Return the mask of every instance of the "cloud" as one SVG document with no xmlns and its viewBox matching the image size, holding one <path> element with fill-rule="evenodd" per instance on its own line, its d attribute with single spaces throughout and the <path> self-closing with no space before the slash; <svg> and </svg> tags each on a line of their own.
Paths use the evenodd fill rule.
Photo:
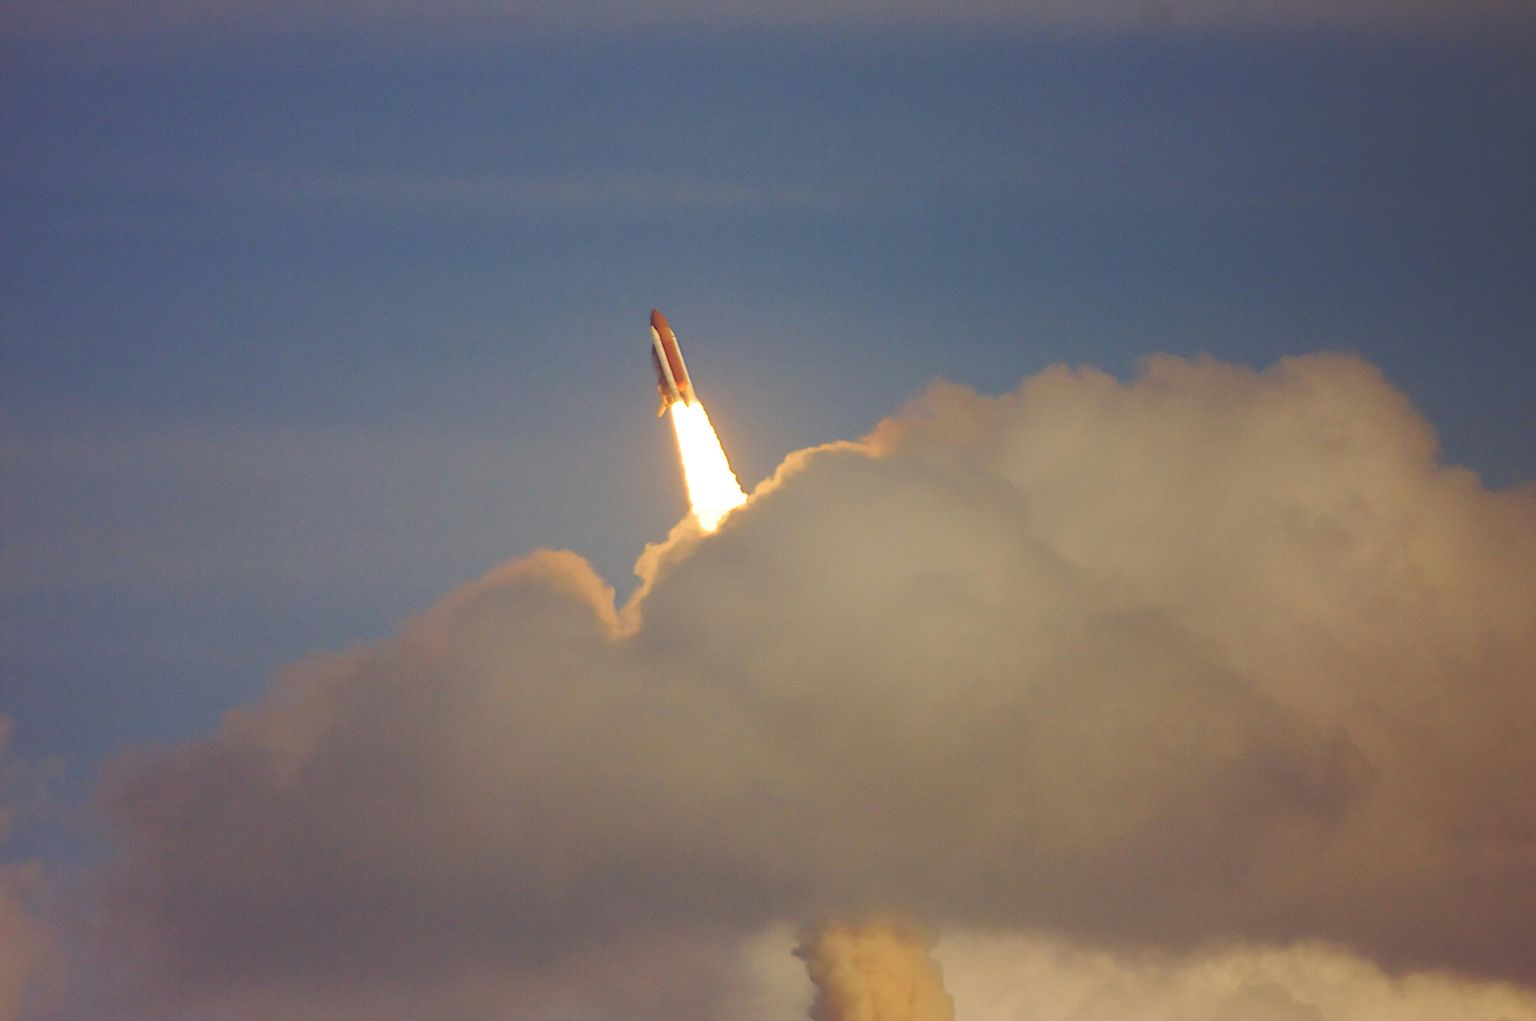
<svg viewBox="0 0 1536 1021">
<path fill-rule="evenodd" d="M 955 1003 L 955 1015 L 970 1021 L 1380 1021 L 1531 1021 L 1536 1018 L 1536 992 L 1503 983 L 1474 981 L 1439 972 L 1394 976 L 1348 952 L 1311 942 L 1265 947 L 1236 945 L 1192 954 L 1097 949 L 1044 933 L 950 929 L 932 952 Z M 792 927 L 778 924 L 753 935 L 741 948 L 743 982 L 717 1016 L 742 1021 L 803 1021 L 809 1015 L 810 986 L 791 954 L 798 940 Z"/>
<path fill-rule="evenodd" d="M 805 959 L 809 976 L 818 990 L 809 1015 L 816 1021 L 954 1021 L 954 1005 L 943 984 L 942 970 L 931 956 L 934 939 L 904 920 L 885 918 L 856 923 L 825 923 L 808 931 L 796 953 Z"/>
<path fill-rule="evenodd" d="M 515 212 L 546 208 L 580 208 L 725 209 L 740 207 L 792 208 L 797 207 L 830 208 L 853 201 L 855 197 L 813 188 L 734 181 L 645 176 L 526 178 L 507 176 L 354 175 L 287 178 L 272 176 L 254 182 L 274 196 L 293 200 L 350 201 L 394 207 L 439 206 L 489 212 Z"/>
<path fill-rule="evenodd" d="M 1226 0 L 967 0 L 945 3 L 934 0 L 844 0 L 817 4 L 807 0 L 742 0 L 726 4 L 697 0 L 583 0 L 557 5 L 531 3 L 521 0 L 453 0 L 428 7 L 401 0 L 352 0 L 323 4 L 302 0 L 231 0 L 201 4 L 162 0 L 125 4 L 94 0 L 13 3 L 7 13 L 11 33 L 62 32 L 96 35 L 181 33 L 213 30 L 226 33 L 286 32 L 316 35 L 354 29 L 399 38 L 449 31 L 615 31 L 662 26 L 726 30 L 777 28 L 847 29 L 977 27 L 1109 31 L 1148 29 L 1313 29 L 1344 28 L 1422 32 L 1459 28 L 1532 27 L 1531 6 L 1518 0 L 1364 0 L 1355 3 L 1322 5 L 1306 0 L 1269 0 L 1260 4 Z"/>
<path fill-rule="evenodd" d="M 947 933 L 938 953 L 963 1015 L 977 1021 L 1163 1021 L 1364 1021 L 1388 1017 L 1396 1021 L 1526 1021 L 1536 1017 L 1536 994 L 1502 984 L 1473 982 L 1442 974 L 1424 974 L 1396 980 L 1372 964 L 1337 950 L 1313 944 L 1276 948 L 1238 947 L 1178 958 L 1155 955 L 1117 954 L 1075 946 L 1045 936 L 968 931 Z"/>
<path fill-rule="evenodd" d="M 340 1009 L 370 996 L 426 1005 L 504 995 L 511 1016 L 623 1007 L 627 1017 L 715 1017 L 742 987 L 739 941 L 777 922 L 901 910 L 948 929 L 1031 931 L 1120 954 L 1219 954 L 1232 947 L 1323 941 L 1396 973 L 1439 969 L 1536 986 L 1528 951 L 1536 937 L 1536 754 L 1528 738 L 1536 713 L 1536 486 L 1490 492 L 1470 471 L 1438 465 L 1432 429 L 1371 366 L 1347 356 L 1288 358 L 1265 372 L 1157 356 L 1128 384 L 1093 370 L 1048 369 L 1000 398 L 942 385 L 860 441 L 798 452 L 712 537 L 681 528 L 642 560 L 646 584 L 627 608 L 578 555 L 546 551 L 497 569 L 405 624 L 394 639 L 297 664 L 262 704 L 233 713 L 214 736 L 118 761 L 99 796 L 121 842 L 102 878 L 113 946 L 129 948 L 151 998 L 259 1011 L 284 997 Z M 1290 1009 L 1259 984 L 1233 995 Z"/>
<path fill-rule="evenodd" d="M 33 861 L 0 859 L 0 1021 L 18 1021 L 25 1011 L 54 996 L 62 976 L 60 949 L 50 928 L 41 920 L 35 904 L 47 894 L 46 878 L 39 863 Z M 32 770 L 14 756 L 9 747 L 13 728 L 10 718 L 0 714 L 0 851 L 11 842 L 20 824 L 35 806 L 37 778 Z"/>
</svg>

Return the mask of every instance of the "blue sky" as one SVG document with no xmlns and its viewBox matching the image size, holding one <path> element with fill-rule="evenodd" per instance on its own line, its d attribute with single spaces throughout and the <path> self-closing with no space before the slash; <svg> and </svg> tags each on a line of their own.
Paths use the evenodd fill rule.
<svg viewBox="0 0 1536 1021">
<path fill-rule="evenodd" d="M 667 311 L 744 483 L 763 479 L 789 450 L 863 432 L 939 377 L 997 394 L 1053 362 L 1092 363 L 1124 376 L 1152 352 L 1201 353 L 1260 367 L 1288 354 L 1344 348 L 1371 359 L 1439 428 L 1446 455 L 1502 487 L 1536 475 L 1536 72 L 1529 18 L 1460 25 L 1248 23 L 1241 17 L 1100 24 L 920 17 L 777 24 L 619 17 L 595 25 L 373 26 L 358 12 L 321 24 L 275 5 L 248 19 L 99 28 L 21 18 L 4 42 L 0 259 L 0 610 L 0 704 L 26 757 L 59 756 L 78 785 L 114 747 L 199 734 L 297 655 L 374 638 L 454 585 L 538 546 L 576 549 L 623 590 L 635 556 L 685 511 L 668 435 L 655 419 L 644 323 L 652 305 Z"/>
</svg>

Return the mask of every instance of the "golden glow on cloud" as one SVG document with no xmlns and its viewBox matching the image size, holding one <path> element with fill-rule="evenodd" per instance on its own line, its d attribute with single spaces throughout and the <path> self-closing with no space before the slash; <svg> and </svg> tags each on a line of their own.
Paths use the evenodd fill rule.
<svg viewBox="0 0 1536 1021">
<path fill-rule="evenodd" d="M 704 532 L 713 532 L 730 512 L 745 502 L 746 498 L 730 465 L 702 403 L 677 401 L 669 409 L 681 459 L 691 510 Z"/>
<path fill-rule="evenodd" d="M 836 923 L 824 925 L 806 935 L 796 953 L 806 961 L 807 971 L 818 992 L 809 1013 L 813 1021 L 954 1021 L 954 1003 L 944 988 L 941 969 L 931 956 L 933 937 L 909 923 L 889 916 L 857 924 Z"/>
</svg>

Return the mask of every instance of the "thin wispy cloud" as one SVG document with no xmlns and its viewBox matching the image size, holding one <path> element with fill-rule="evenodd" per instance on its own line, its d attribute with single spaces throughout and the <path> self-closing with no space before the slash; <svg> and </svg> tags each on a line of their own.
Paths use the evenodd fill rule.
<svg viewBox="0 0 1536 1021">
<path fill-rule="evenodd" d="M 573 209 L 630 207 L 654 209 L 691 208 L 719 210 L 737 207 L 827 207 L 851 202 L 854 196 L 820 188 L 714 179 L 638 176 L 523 177 L 504 175 L 457 175 L 359 174 L 323 176 L 267 176 L 246 182 L 268 197 L 297 201 L 349 202 L 391 207 L 441 207 L 513 212 L 555 208 Z"/>
<path fill-rule="evenodd" d="M 11 6 L 6 19 L 11 33 L 61 32 L 103 35 L 197 31 L 325 33 L 341 29 L 376 31 L 400 37 L 468 29 L 619 31 L 656 25 L 730 30 L 739 28 L 1000 27 L 1053 30 L 1336 28 L 1421 32 L 1460 27 L 1536 26 L 1536 7 L 1521 0 L 1368 0 L 1347 4 L 1320 4 L 1303 0 L 1269 0 L 1260 4 L 1233 0 L 1039 0 L 1023 3 L 1000 0 L 964 0 L 960 2 L 844 0 L 833 2 L 746 0 L 725 4 L 696 0 L 580 0 L 555 6 L 516 0 L 454 0 L 430 6 L 393 0 L 348 0 L 324 4 L 295 0 L 277 0 L 192 4 L 161 0 L 132 4 L 85 0 L 48 3 L 28 0 Z"/>
</svg>

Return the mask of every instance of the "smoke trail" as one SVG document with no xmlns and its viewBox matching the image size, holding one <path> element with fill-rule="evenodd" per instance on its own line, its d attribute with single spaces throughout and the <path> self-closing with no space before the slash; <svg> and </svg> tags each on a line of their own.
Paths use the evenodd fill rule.
<svg viewBox="0 0 1536 1021">
<path fill-rule="evenodd" d="M 914 924 L 895 918 L 876 918 L 858 924 L 828 923 L 804 935 L 796 954 L 806 960 L 807 973 L 818 990 L 809 1014 L 813 1021 L 954 1021 L 953 1001 L 944 989 L 941 968 L 931 956 L 934 939 Z"/>
</svg>

